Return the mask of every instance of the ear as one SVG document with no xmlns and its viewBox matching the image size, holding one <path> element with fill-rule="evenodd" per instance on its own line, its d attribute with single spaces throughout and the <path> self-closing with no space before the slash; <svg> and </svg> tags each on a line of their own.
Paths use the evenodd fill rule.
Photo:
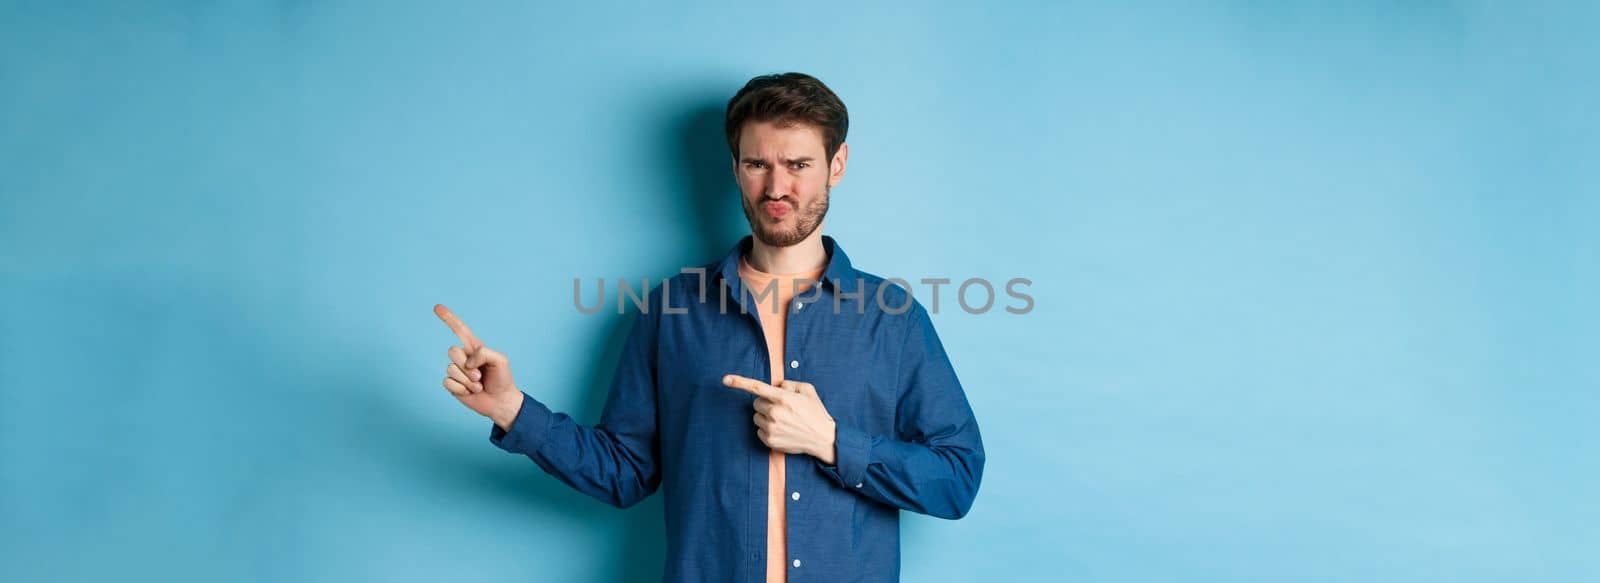
<svg viewBox="0 0 1600 583">
<path fill-rule="evenodd" d="M 830 172 L 828 183 L 830 188 L 837 185 L 845 173 L 849 151 L 848 144 L 842 141 L 838 150 L 835 154 L 830 165 Z"/>
</svg>

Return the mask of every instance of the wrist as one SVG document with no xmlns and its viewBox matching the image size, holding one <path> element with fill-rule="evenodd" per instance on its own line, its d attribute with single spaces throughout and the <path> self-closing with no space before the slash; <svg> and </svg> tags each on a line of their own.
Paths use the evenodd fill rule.
<svg viewBox="0 0 1600 583">
<path fill-rule="evenodd" d="M 836 465 L 836 448 L 837 426 L 835 422 L 830 421 L 825 432 L 823 443 L 818 447 L 814 457 L 825 464 L 831 466 Z"/>
<path fill-rule="evenodd" d="M 510 431 L 512 425 L 520 412 L 524 396 L 520 390 L 514 389 L 506 394 L 501 403 L 489 416 L 492 421 L 504 431 Z"/>
</svg>

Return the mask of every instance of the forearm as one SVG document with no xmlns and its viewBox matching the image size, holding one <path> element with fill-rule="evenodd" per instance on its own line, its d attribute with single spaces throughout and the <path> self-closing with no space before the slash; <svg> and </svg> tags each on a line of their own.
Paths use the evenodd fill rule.
<svg viewBox="0 0 1600 583">
<path fill-rule="evenodd" d="M 503 426 L 496 422 L 489 441 L 507 452 L 524 454 L 549 474 L 578 491 L 619 508 L 629 507 L 654 492 L 660 482 L 654 427 L 621 424 L 589 426 L 578 423 L 568 415 L 553 411 L 532 397 L 519 393 L 524 399 L 511 421 Z"/>
<path fill-rule="evenodd" d="M 974 501 L 981 479 L 985 456 L 975 428 L 968 433 L 926 442 L 905 441 L 842 427 L 837 430 L 835 463 L 824 462 L 824 469 L 844 486 L 860 494 L 899 508 L 942 518 L 957 519 L 965 515 Z"/>
</svg>

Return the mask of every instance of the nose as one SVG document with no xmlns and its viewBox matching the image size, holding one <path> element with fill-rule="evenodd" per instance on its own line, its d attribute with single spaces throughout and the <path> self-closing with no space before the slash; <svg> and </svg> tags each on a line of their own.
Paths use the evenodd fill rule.
<svg viewBox="0 0 1600 583">
<path fill-rule="evenodd" d="M 794 198 L 793 186 L 795 181 L 782 172 L 772 172 L 768 174 L 766 188 L 766 198 L 774 200 L 789 197 Z"/>
</svg>

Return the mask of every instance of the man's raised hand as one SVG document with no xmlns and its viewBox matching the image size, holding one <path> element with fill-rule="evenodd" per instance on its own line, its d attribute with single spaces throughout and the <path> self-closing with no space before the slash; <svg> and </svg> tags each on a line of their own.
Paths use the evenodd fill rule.
<svg viewBox="0 0 1600 583">
<path fill-rule="evenodd" d="M 468 408 L 490 419 L 503 429 L 508 430 L 520 409 L 522 402 L 522 395 L 515 385 L 508 361 L 505 356 L 485 346 L 460 319 L 442 304 L 434 305 L 434 312 L 455 334 L 462 344 L 447 349 L 448 364 L 443 384 L 446 389 Z"/>
</svg>

